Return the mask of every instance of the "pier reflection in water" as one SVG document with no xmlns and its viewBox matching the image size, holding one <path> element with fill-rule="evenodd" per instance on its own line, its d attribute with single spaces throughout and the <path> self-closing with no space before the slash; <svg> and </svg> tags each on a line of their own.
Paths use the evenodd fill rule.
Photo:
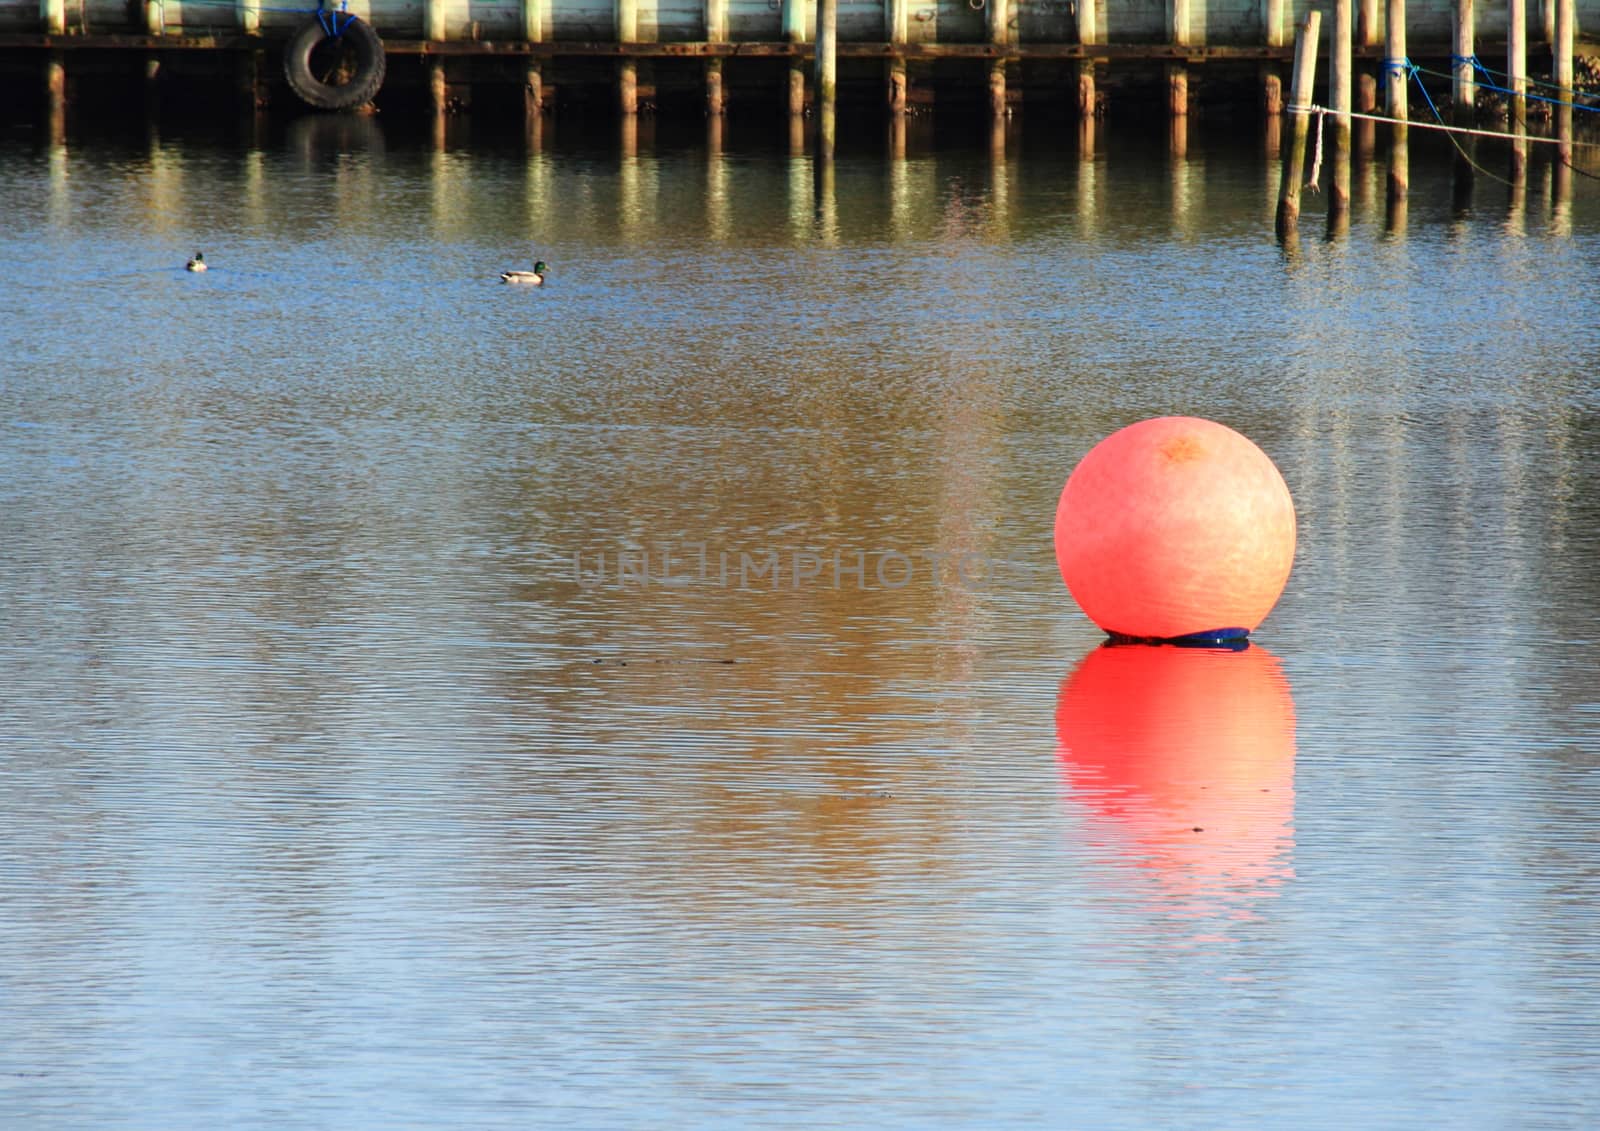
<svg viewBox="0 0 1600 1131">
<path fill-rule="evenodd" d="M 0 138 L 0 669 L 0 1126 L 1111 1127 L 1591 1126 L 1600 1107 L 1597 662 L 1600 530 L 1596 195 L 1561 186 L 1541 146 L 1517 189 L 1481 178 L 1463 212 L 1448 144 L 1413 133 L 1405 226 L 1389 221 L 1385 139 L 1356 133 L 1349 226 L 1331 242 L 1309 221 L 1288 249 L 1271 237 L 1278 162 L 1253 124 L 1242 141 L 1195 118 L 1183 138 L 1022 122 L 960 134 L 918 118 L 842 142 L 831 172 L 735 117 L 677 132 L 645 118 L 596 145 L 553 116 L 535 137 L 321 118 L 203 138 L 176 129 Z M 1109 648 L 1071 605 L 1051 558 L 1050 521 L 1065 475 L 1094 443 L 1130 420 L 1173 411 L 1216 417 L 1255 439 L 1283 469 L 1297 502 L 1301 544 L 1288 590 L 1245 653 Z M 548 261 L 545 288 L 501 287 L 498 271 Z M 619 552 L 651 560 L 650 580 L 617 577 Z M 740 553 L 783 566 L 741 584 Z M 696 570 L 697 544 L 737 576 Z M 607 554 L 604 583 L 574 575 Z"/>
</svg>

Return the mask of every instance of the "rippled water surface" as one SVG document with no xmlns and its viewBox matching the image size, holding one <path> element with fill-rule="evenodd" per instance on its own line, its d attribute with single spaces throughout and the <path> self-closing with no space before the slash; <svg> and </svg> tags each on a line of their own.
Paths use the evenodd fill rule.
<svg viewBox="0 0 1600 1131">
<path fill-rule="evenodd" d="M 1595 1127 L 1600 1114 L 1600 191 L 1536 156 L 1524 191 L 1481 177 L 1469 203 L 1452 195 L 1449 148 L 1413 139 L 1409 207 L 1385 208 L 1383 156 L 1357 162 L 1349 232 L 1328 240 L 1311 210 L 1288 250 L 1271 238 L 1278 167 L 1255 138 L 1195 137 L 1181 156 L 1135 131 L 1099 137 L 1092 156 L 1029 125 L 1009 141 L 851 149 L 828 176 L 763 139 L 630 137 L 529 147 L 516 139 L 402 137 L 385 124 L 307 119 L 257 141 L 170 132 L 44 145 L 13 131 L 0 150 L 0 1125 L 22 1127 Z M 1102 435 L 1165 412 L 1212 416 L 1250 435 L 1277 461 L 1296 499 L 1301 539 L 1287 592 L 1246 653 L 1104 648 L 1057 576 L 1049 531 L 1066 474 Z M 549 261 L 543 289 L 500 286 L 497 271 Z"/>
</svg>

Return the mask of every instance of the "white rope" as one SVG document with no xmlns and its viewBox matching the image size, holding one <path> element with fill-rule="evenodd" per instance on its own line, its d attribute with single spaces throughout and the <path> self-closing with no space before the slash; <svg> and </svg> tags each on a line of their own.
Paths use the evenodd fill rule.
<svg viewBox="0 0 1600 1131">
<path fill-rule="evenodd" d="M 1523 141 L 1553 144 L 1565 144 L 1578 148 L 1600 148 L 1600 143 L 1530 135 L 1518 135 L 1510 133 L 1407 120 L 1352 111 L 1333 111 L 1321 106 L 1313 104 L 1308 106 L 1289 106 L 1285 108 L 1288 113 L 1301 113 L 1334 114 L 1420 129 L 1429 129 L 1487 137 L 1516 142 Z"/>
</svg>

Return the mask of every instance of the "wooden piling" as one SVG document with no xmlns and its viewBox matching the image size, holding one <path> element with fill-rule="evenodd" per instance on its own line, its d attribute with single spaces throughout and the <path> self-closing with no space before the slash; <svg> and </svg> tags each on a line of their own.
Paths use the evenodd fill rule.
<svg viewBox="0 0 1600 1131">
<path fill-rule="evenodd" d="M 165 8 L 161 0 L 146 0 L 144 6 L 145 28 L 146 34 L 156 37 L 163 36 L 165 32 Z"/>
<path fill-rule="evenodd" d="M 1384 59 L 1385 105 L 1386 112 L 1390 117 L 1402 120 L 1408 120 L 1408 85 L 1406 27 L 1406 0 L 1386 0 L 1385 55 Z"/>
<path fill-rule="evenodd" d="M 237 89 L 241 109 L 251 113 L 266 108 L 269 102 L 269 89 L 266 79 L 267 70 L 266 53 L 262 48 L 238 53 L 235 61 Z"/>
<path fill-rule="evenodd" d="M 815 58 L 815 84 L 818 112 L 817 148 L 819 159 L 832 162 L 835 150 L 837 58 L 837 0 L 818 0 L 817 40 Z"/>
<path fill-rule="evenodd" d="M 435 117 L 442 119 L 448 111 L 448 91 L 444 62 L 439 58 L 429 64 L 427 75 L 431 110 Z"/>
<path fill-rule="evenodd" d="M 1525 0 L 1507 0 L 1507 86 L 1513 93 L 1509 99 L 1508 112 L 1513 121 L 1526 121 L 1527 58 L 1526 29 L 1526 11 Z"/>
<path fill-rule="evenodd" d="M 1390 158 L 1388 177 L 1388 197 L 1390 201 L 1403 200 L 1409 195 L 1409 166 L 1408 125 L 1402 122 L 1391 125 Z"/>
<path fill-rule="evenodd" d="M 447 9 L 446 0 L 423 0 L 423 34 L 425 39 L 431 42 L 443 42 L 447 37 L 447 28 L 446 19 Z"/>
<path fill-rule="evenodd" d="M 1570 204 L 1572 193 L 1572 153 L 1574 108 L 1570 105 L 1560 105 L 1555 108 L 1555 124 L 1557 140 L 1557 156 L 1552 169 L 1552 202 L 1559 216 Z"/>
<path fill-rule="evenodd" d="M 1406 233 L 1408 219 L 1408 196 L 1403 193 L 1396 195 L 1393 191 L 1394 180 L 1391 175 L 1391 191 L 1386 200 L 1385 221 L 1385 232 L 1391 236 L 1400 236 Z M 1393 156 L 1403 165 L 1407 159 L 1406 143 L 1402 140 L 1395 146 Z M 1403 125 L 1395 127 L 1402 136 L 1407 132 L 1408 127 Z"/>
<path fill-rule="evenodd" d="M 907 68 L 904 58 L 892 57 L 886 65 L 886 100 L 890 115 L 901 118 L 906 112 L 907 102 Z M 909 0 L 887 0 L 884 7 L 886 40 L 894 47 L 907 43 L 909 12 Z"/>
<path fill-rule="evenodd" d="M 1168 104 L 1169 116 L 1176 118 L 1186 117 L 1188 110 L 1188 76 L 1187 67 L 1183 64 L 1169 64 L 1165 67 L 1168 90 Z"/>
<path fill-rule="evenodd" d="M 1077 78 L 1077 99 L 1080 118 L 1092 120 L 1097 114 L 1097 98 L 1094 60 L 1086 59 L 1079 62 Z M 1078 4 L 1076 17 L 1080 44 L 1088 45 L 1099 44 L 1101 40 L 1097 17 L 1095 0 L 1084 0 Z"/>
<path fill-rule="evenodd" d="M 782 37 L 785 42 L 793 44 L 806 42 L 807 0 L 781 0 L 780 16 Z M 797 118 L 804 114 L 805 98 L 805 75 L 803 61 L 797 57 L 791 59 L 788 74 L 787 107 L 790 118 Z M 791 128 L 791 139 L 794 132 Z"/>
<path fill-rule="evenodd" d="M 1001 122 L 1007 114 L 1007 89 L 1006 60 L 1003 53 L 999 57 L 991 59 L 988 71 L 990 115 L 992 122 Z M 998 47 L 1003 47 L 1009 44 L 1011 37 L 1009 25 L 1010 17 L 1010 0 L 987 0 L 987 30 L 989 43 Z"/>
<path fill-rule="evenodd" d="M 64 145 L 66 129 L 67 83 L 63 52 L 57 50 L 51 50 L 46 57 L 43 80 L 46 100 L 46 131 L 48 144 L 58 147 Z"/>
<path fill-rule="evenodd" d="M 1512 139 L 1509 150 L 1509 158 L 1508 179 L 1514 187 L 1519 189 L 1525 186 L 1529 151 L 1529 144 L 1527 140 L 1527 123 L 1525 115 L 1513 113 L 1509 125 Z"/>
<path fill-rule="evenodd" d="M 1292 130 L 1288 156 L 1282 165 L 1276 227 L 1279 239 L 1287 239 L 1296 230 L 1300 208 L 1300 185 L 1303 174 L 1314 84 L 1321 15 L 1319 11 L 1313 9 L 1306 12 L 1297 27 L 1288 112 L 1291 116 Z"/>
<path fill-rule="evenodd" d="M 543 73 L 542 65 L 539 61 L 529 61 L 524 66 L 524 110 L 525 120 L 529 122 L 537 122 L 542 115 L 544 108 Z"/>
<path fill-rule="evenodd" d="M 637 59 L 625 58 L 618 61 L 618 110 L 625 115 L 635 115 L 638 110 L 637 80 L 638 68 Z"/>
<path fill-rule="evenodd" d="M 803 60 L 796 58 L 790 61 L 788 72 L 787 105 L 789 116 L 798 119 L 803 115 L 805 106 L 805 73 Z"/>
<path fill-rule="evenodd" d="M 1281 68 L 1277 64 L 1268 62 L 1260 67 L 1263 112 L 1268 118 L 1281 115 L 1283 108 Z M 1282 46 L 1283 40 L 1284 0 L 1263 0 L 1263 43 L 1270 47 Z"/>
<path fill-rule="evenodd" d="M 806 30 L 807 0 L 781 0 L 781 30 L 783 41 L 790 43 L 806 42 Z"/>
<path fill-rule="evenodd" d="M 63 52 L 54 49 L 47 56 L 44 69 L 44 89 L 49 113 L 53 116 L 64 111 L 66 100 L 67 83 Z"/>
<path fill-rule="evenodd" d="M 1330 225 L 1335 225 L 1334 214 L 1348 214 L 1350 203 L 1351 115 L 1353 96 L 1353 20 L 1352 0 L 1333 0 L 1330 56 L 1329 99 L 1334 114 L 1332 136 L 1333 170 L 1332 187 L 1329 198 Z"/>
<path fill-rule="evenodd" d="M 1378 22 L 1378 0 L 1359 0 L 1355 38 L 1356 42 L 1364 48 L 1374 47 L 1380 42 Z M 1368 68 L 1364 68 L 1356 81 L 1355 100 L 1355 110 L 1364 113 L 1373 113 L 1377 106 L 1378 79 Z"/>
<path fill-rule="evenodd" d="M 1475 19 L 1474 0 L 1455 0 L 1453 12 L 1453 80 L 1452 84 L 1453 118 L 1460 125 L 1470 124 L 1475 114 L 1476 85 L 1474 69 L 1470 61 L 1475 53 Z"/>
<path fill-rule="evenodd" d="M 40 28 L 43 34 L 57 36 L 64 35 L 66 31 L 66 0 L 40 0 Z"/>
<path fill-rule="evenodd" d="M 618 108 L 623 115 L 635 115 L 638 109 L 638 63 L 636 58 L 624 57 L 618 61 Z M 615 0 L 614 15 L 616 39 L 619 44 L 629 44 L 638 42 L 638 0 Z"/>
<path fill-rule="evenodd" d="M 1166 69 L 1167 73 L 1170 117 L 1185 117 L 1188 112 L 1188 67 L 1182 63 L 1169 63 Z M 1190 40 L 1190 0 L 1168 0 L 1170 15 L 1170 41 L 1175 46 L 1187 46 Z"/>
<path fill-rule="evenodd" d="M 705 61 L 704 70 L 706 105 L 706 112 L 708 116 L 715 118 L 722 116 L 725 111 L 725 103 L 723 79 L 723 61 L 719 58 L 710 58 Z"/>
<path fill-rule="evenodd" d="M 531 56 L 524 65 L 523 73 L 524 111 L 525 122 L 531 125 L 537 125 L 544 109 L 543 74 L 542 61 Z M 529 43 L 544 42 L 545 20 L 544 0 L 520 0 L 521 28 L 524 39 Z"/>
<path fill-rule="evenodd" d="M 239 30 L 246 35 L 258 35 L 260 31 L 260 5 L 259 0 L 235 0 L 236 17 Z"/>
<path fill-rule="evenodd" d="M 706 60 L 704 70 L 707 114 L 713 118 L 722 116 L 725 109 L 723 78 L 723 63 L 721 58 L 713 57 Z M 728 40 L 727 0 L 704 0 L 705 35 L 708 43 L 722 43 Z"/>
<path fill-rule="evenodd" d="M 1555 0 L 1554 34 L 1552 46 L 1552 79 L 1560 91 L 1559 96 L 1562 101 L 1571 102 L 1574 85 L 1574 52 L 1575 0 Z"/>
</svg>

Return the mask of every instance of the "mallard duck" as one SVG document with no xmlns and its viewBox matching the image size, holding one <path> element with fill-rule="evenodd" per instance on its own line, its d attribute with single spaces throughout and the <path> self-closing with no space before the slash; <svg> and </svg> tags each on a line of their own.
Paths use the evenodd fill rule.
<svg viewBox="0 0 1600 1131">
<path fill-rule="evenodd" d="M 187 261 L 185 269 L 190 272 L 203 272 L 207 270 L 207 265 L 204 260 L 202 252 L 197 251 L 192 259 Z"/>
<path fill-rule="evenodd" d="M 542 285 L 544 281 L 544 273 L 548 268 L 544 261 L 540 260 L 535 262 L 532 270 L 513 270 L 500 273 L 501 282 L 535 285 Z"/>
</svg>

